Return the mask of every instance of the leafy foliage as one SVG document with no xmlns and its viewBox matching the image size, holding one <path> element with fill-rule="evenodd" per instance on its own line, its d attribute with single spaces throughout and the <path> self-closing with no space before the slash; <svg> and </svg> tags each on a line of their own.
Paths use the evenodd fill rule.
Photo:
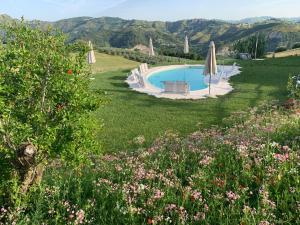
<svg viewBox="0 0 300 225">
<path fill-rule="evenodd" d="M 31 177 L 32 181 L 26 185 L 32 185 L 37 177 L 36 168 L 47 164 L 56 159 L 77 163 L 87 159 L 90 154 L 99 150 L 93 134 L 93 127 L 90 112 L 94 111 L 100 103 L 96 95 L 89 91 L 89 82 L 90 70 L 86 62 L 87 46 L 81 44 L 65 45 L 66 37 L 50 28 L 44 31 L 37 28 L 33 29 L 23 22 L 4 27 L 7 43 L 1 50 L 0 61 L 1 92 L 0 97 L 2 101 L 0 124 L 1 128 L 0 153 L 11 166 L 1 166 L 1 170 L 9 173 L 11 177 L 15 177 L 17 171 L 20 182 L 25 182 L 28 171 L 33 170 Z"/>
<path fill-rule="evenodd" d="M 290 96 L 294 98 L 300 99 L 300 75 L 295 75 L 297 76 L 292 76 L 289 78 L 288 85 L 288 89 L 290 93 Z"/>
</svg>

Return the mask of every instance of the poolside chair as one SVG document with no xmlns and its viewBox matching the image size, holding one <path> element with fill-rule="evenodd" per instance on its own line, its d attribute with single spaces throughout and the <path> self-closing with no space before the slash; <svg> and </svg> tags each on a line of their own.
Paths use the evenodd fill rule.
<svg viewBox="0 0 300 225">
<path fill-rule="evenodd" d="M 148 71 L 149 69 L 149 67 L 147 63 L 145 63 L 145 70 Z"/>
<path fill-rule="evenodd" d="M 138 82 L 138 76 L 139 72 L 138 69 L 133 69 L 135 70 L 132 70 L 129 76 L 129 80 L 133 81 L 134 82 Z"/>
<path fill-rule="evenodd" d="M 137 76 L 138 84 L 140 88 L 144 88 L 145 86 L 145 84 L 143 76 L 141 74 L 137 74 Z"/>
<path fill-rule="evenodd" d="M 144 73 L 142 65 L 142 63 L 139 67 L 139 73 L 142 74 Z"/>
</svg>

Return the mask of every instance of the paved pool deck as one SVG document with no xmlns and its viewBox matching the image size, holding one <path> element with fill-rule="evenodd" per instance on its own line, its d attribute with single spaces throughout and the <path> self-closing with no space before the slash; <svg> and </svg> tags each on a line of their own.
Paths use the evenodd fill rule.
<svg viewBox="0 0 300 225">
<path fill-rule="evenodd" d="M 132 90 L 143 93 L 160 98 L 174 99 L 174 100 L 178 99 L 183 99 L 187 100 L 189 99 L 194 100 L 210 98 L 216 98 L 219 96 L 225 95 L 229 93 L 235 89 L 229 84 L 230 77 L 235 76 L 241 73 L 240 67 L 236 66 L 218 66 L 218 71 L 226 74 L 226 78 L 221 78 L 220 80 L 216 80 L 212 79 L 211 88 L 211 93 L 209 96 L 209 88 L 204 89 L 197 91 L 192 91 L 188 94 L 184 95 L 185 94 L 180 94 L 164 93 L 164 90 L 154 86 L 148 81 L 148 77 L 155 73 L 163 71 L 181 68 L 187 68 L 191 66 L 204 66 L 202 65 L 174 65 L 170 66 L 155 67 L 150 68 L 147 72 L 143 74 L 145 85 L 144 87 L 140 87 L 138 83 L 133 79 L 131 74 L 126 81 L 126 82 Z M 205 80 L 206 83 L 208 83 L 208 76 Z"/>
</svg>

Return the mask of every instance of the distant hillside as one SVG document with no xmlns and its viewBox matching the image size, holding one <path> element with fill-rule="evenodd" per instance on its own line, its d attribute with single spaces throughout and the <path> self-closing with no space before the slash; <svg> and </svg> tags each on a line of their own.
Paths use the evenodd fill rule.
<svg viewBox="0 0 300 225">
<path fill-rule="evenodd" d="M 268 40 L 267 51 L 273 51 L 279 46 L 285 46 L 290 47 L 296 42 L 300 42 L 300 23 L 287 21 L 266 17 L 257 18 L 254 24 L 255 19 L 251 18 L 238 23 L 228 22 L 216 20 L 207 20 L 203 19 L 185 20 L 174 22 L 148 21 L 134 20 L 126 20 L 118 18 L 104 17 L 99 18 L 81 17 L 68 19 L 62 20 L 53 23 L 32 21 L 31 24 L 39 24 L 43 26 L 51 25 L 59 29 L 68 34 L 71 42 L 77 40 L 91 40 L 96 46 L 103 47 L 132 48 L 137 45 L 148 45 L 149 37 L 152 37 L 155 46 L 157 50 L 168 51 L 182 51 L 184 38 L 186 33 L 190 39 L 191 49 L 195 52 L 205 54 L 209 41 L 214 40 L 219 50 L 223 47 L 227 47 L 239 39 L 245 38 L 258 32 L 265 34 Z M 13 19 L 7 16 L 0 16 L 0 23 L 6 22 Z M 298 21 L 295 17 L 294 21 Z"/>
<path fill-rule="evenodd" d="M 229 22 L 237 24 L 247 23 L 247 24 L 264 23 L 274 21 L 278 21 L 287 22 L 296 23 L 300 22 L 300 17 L 292 18 L 277 18 L 265 16 L 261 16 L 263 17 L 255 17 L 247 18 L 239 20 L 229 21 Z"/>
</svg>

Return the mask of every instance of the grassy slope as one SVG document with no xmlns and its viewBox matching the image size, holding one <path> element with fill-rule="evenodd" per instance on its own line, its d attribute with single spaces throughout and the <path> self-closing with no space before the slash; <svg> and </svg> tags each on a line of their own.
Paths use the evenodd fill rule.
<svg viewBox="0 0 300 225">
<path fill-rule="evenodd" d="M 284 99 L 287 93 L 286 88 L 287 80 L 290 73 L 295 73 L 299 72 L 299 58 L 295 57 L 294 58 L 276 59 L 271 59 L 259 62 L 258 61 L 240 62 L 243 69 L 242 74 L 231 79 L 235 91 L 218 99 L 211 99 L 195 101 L 176 101 L 164 99 L 157 99 L 153 97 L 131 91 L 124 82 L 126 75 L 126 70 L 110 72 L 95 75 L 96 79 L 93 84 L 93 88 L 100 89 L 108 93 L 107 97 L 111 100 L 109 104 L 102 108 L 97 112 L 97 116 L 104 120 L 104 131 L 98 136 L 104 142 L 106 151 L 112 151 L 126 149 L 130 147 L 129 142 L 135 137 L 141 135 L 145 136 L 148 145 L 158 136 L 168 130 L 173 130 L 178 131 L 183 135 L 190 133 L 197 129 L 198 124 L 207 127 L 213 125 L 220 124 L 223 118 L 228 116 L 230 113 L 252 107 L 265 100 Z M 98 62 L 104 62 L 101 57 L 110 62 L 114 62 L 116 67 L 119 61 L 123 65 L 124 60 L 110 56 L 98 55 Z M 129 63 L 121 69 L 134 67 L 135 63 Z"/>
</svg>

